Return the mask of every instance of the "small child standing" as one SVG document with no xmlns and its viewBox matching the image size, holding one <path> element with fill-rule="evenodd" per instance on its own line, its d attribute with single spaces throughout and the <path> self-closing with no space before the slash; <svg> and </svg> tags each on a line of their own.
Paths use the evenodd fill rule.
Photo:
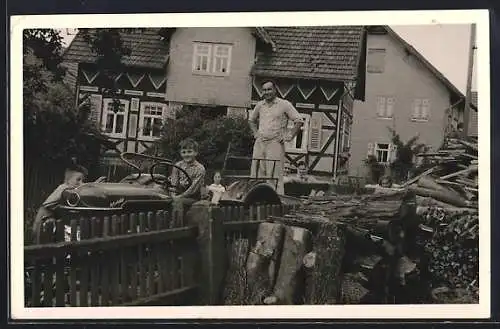
<svg viewBox="0 0 500 329">
<path fill-rule="evenodd" d="M 226 190 L 224 186 L 221 183 L 221 174 L 218 170 L 214 175 L 213 179 L 213 183 L 207 187 L 207 190 L 211 192 L 212 195 L 211 202 L 212 203 L 217 205 L 222 195 Z"/>
<path fill-rule="evenodd" d="M 64 182 L 55 189 L 42 204 L 38 211 L 33 224 L 33 235 L 35 243 L 39 243 L 39 234 L 43 223 L 47 220 L 54 219 L 54 215 L 53 208 L 59 203 L 64 190 L 77 187 L 83 184 L 88 173 L 87 169 L 79 165 L 73 164 L 65 169 Z"/>
</svg>

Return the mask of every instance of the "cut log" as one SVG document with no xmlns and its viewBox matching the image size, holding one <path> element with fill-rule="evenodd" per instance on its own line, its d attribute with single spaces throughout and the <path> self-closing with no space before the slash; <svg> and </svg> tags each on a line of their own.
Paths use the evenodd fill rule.
<svg viewBox="0 0 500 329">
<path fill-rule="evenodd" d="M 303 261 L 304 257 L 311 249 L 312 236 L 310 231 L 305 228 L 286 226 L 283 247 L 277 280 L 272 295 L 264 302 L 274 301 L 274 304 L 291 305 L 301 303 L 301 289 L 304 285 L 304 272 Z"/>
<path fill-rule="evenodd" d="M 250 304 L 248 298 L 247 274 L 245 268 L 249 250 L 249 240 L 244 238 L 231 241 L 227 241 L 227 249 L 229 262 L 229 266 L 227 271 L 223 294 L 224 300 L 224 305 L 246 305 Z"/>
<path fill-rule="evenodd" d="M 283 241 L 284 225 L 277 223 L 263 223 L 259 225 L 256 244 L 249 254 L 246 267 L 249 301 L 250 305 L 255 305 L 262 304 L 265 297 L 269 295 L 272 291 L 276 275 L 277 264 L 280 256 L 280 249 Z"/>
<path fill-rule="evenodd" d="M 439 191 L 437 191 L 416 186 L 411 186 L 410 189 L 414 191 L 417 195 L 431 197 L 437 200 L 453 205 L 460 207 L 467 207 L 468 205 L 467 201 L 462 198 L 457 197 L 450 193 L 446 193 Z"/>
<path fill-rule="evenodd" d="M 472 165 L 465 169 L 461 170 L 450 174 L 446 175 L 440 177 L 441 180 L 446 180 L 450 178 L 462 175 L 466 175 L 470 173 L 478 170 L 478 166 L 476 165 Z"/>
<path fill-rule="evenodd" d="M 403 200 L 399 199 L 400 200 L 368 200 L 361 203 L 355 203 L 351 205 L 347 205 L 340 207 L 335 207 L 335 205 L 325 206 L 325 204 L 311 204 L 306 208 L 304 208 L 293 214 L 298 217 L 307 218 L 316 215 L 326 217 L 331 220 L 339 220 L 352 219 L 357 217 L 360 218 L 383 219 L 389 220 L 398 217 Z"/>
<path fill-rule="evenodd" d="M 304 298 L 303 303 L 309 305 L 330 305 L 339 303 L 341 295 L 341 272 L 342 262 L 345 252 L 345 231 L 336 224 L 331 222 L 319 225 L 313 237 L 314 246 L 313 244 L 314 253 L 308 253 L 304 259 L 304 265 L 306 269 L 306 276 Z"/>
<path fill-rule="evenodd" d="M 450 207 L 450 204 L 433 199 L 435 198 L 429 197 L 419 196 L 417 195 L 416 201 L 417 207 L 440 207 L 445 208 Z"/>
<path fill-rule="evenodd" d="M 421 177 L 418 182 L 417 185 L 421 187 L 438 191 L 445 193 L 449 193 L 455 195 L 456 197 L 460 197 L 458 193 L 455 191 L 445 187 L 439 184 L 432 178 L 428 176 L 424 176 L 426 177 Z"/>
<path fill-rule="evenodd" d="M 342 304 L 362 304 L 367 296 L 368 296 L 369 290 L 364 287 L 356 278 L 356 274 L 347 273 L 342 281 L 341 288 L 341 300 Z"/>
<path fill-rule="evenodd" d="M 415 177 L 414 177 L 402 184 L 402 187 L 407 187 L 416 182 L 422 177 L 430 174 L 440 169 L 439 165 L 434 167 L 430 168 Z"/>
<path fill-rule="evenodd" d="M 476 214 L 478 213 L 478 209 L 474 208 L 470 208 L 452 207 L 448 205 L 447 207 L 442 207 L 443 210 L 448 214 L 453 216 L 457 215 Z M 420 206 L 418 207 L 417 208 L 417 215 L 422 215 L 428 212 L 433 207 L 425 206 Z"/>
</svg>

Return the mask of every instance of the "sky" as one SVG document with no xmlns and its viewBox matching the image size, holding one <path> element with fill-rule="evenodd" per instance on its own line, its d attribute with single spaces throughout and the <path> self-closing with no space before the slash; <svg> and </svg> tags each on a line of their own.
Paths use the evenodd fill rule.
<svg viewBox="0 0 500 329">
<path fill-rule="evenodd" d="M 414 25 L 410 26 L 390 26 L 395 31 L 416 49 L 431 63 L 441 72 L 461 91 L 465 94 L 468 68 L 469 45 L 470 39 L 470 25 Z M 68 35 L 64 29 L 62 33 L 67 46 L 75 35 Z M 476 90 L 476 73 L 473 69 L 472 90 Z"/>
</svg>

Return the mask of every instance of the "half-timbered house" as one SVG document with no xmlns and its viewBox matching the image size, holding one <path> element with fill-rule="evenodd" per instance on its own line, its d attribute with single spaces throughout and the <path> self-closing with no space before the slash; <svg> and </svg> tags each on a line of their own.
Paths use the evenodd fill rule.
<svg viewBox="0 0 500 329">
<path fill-rule="evenodd" d="M 277 88 L 278 95 L 288 100 L 302 113 L 304 124 L 301 131 L 294 140 L 286 144 L 287 159 L 293 166 L 302 161 L 306 164 L 310 173 L 320 175 L 335 175 L 341 168 L 339 156 L 350 147 L 350 133 L 353 120 L 353 99 L 363 100 L 364 96 L 364 76 L 365 32 L 362 26 L 320 26 L 316 27 L 307 27 L 265 28 L 276 46 L 275 50 L 257 53 L 257 59 L 252 71 L 253 76 L 252 91 L 252 105 L 262 97 L 262 82 L 271 77 Z"/>
<path fill-rule="evenodd" d="M 159 137 L 163 120 L 170 115 L 165 98 L 166 78 L 166 66 L 168 62 L 168 44 L 159 29 L 137 29 L 122 34 L 124 44 L 131 49 L 131 55 L 123 57 L 124 72 L 116 72 L 114 78 L 116 82 L 117 94 L 121 104 L 118 110 L 112 107 L 112 99 L 103 92 L 102 76 L 95 62 L 97 57 L 81 34 L 76 35 L 64 55 L 65 66 L 72 67 L 78 62 L 76 82 L 77 103 L 90 99 L 91 110 L 90 119 L 96 123 L 115 145 L 118 151 L 142 152 L 149 147 Z"/>
<path fill-rule="evenodd" d="M 135 33 L 123 33 L 124 42 L 133 52 L 123 60 L 126 70 L 116 76 L 122 106 L 119 111 L 109 111 L 110 99 L 103 96 L 99 80 L 99 72 L 95 64 L 96 56 L 80 34 L 76 36 L 65 55 L 66 63 L 79 63 L 76 86 L 79 100 L 90 94 L 92 106 L 92 118 L 115 143 L 119 151 L 143 152 L 159 135 L 160 122 L 180 109 L 189 110 L 192 106 L 209 108 L 213 111 L 231 115 L 246 115 L 261 97 L 261 85 L 264 79 L 273 78 L 280 96 L 288 100 L 303 114 L 305 124 L 296 139 L 286 145 L 288 160 L 294 164 L 303 160 L 313 174 L 334 175 L 338 165 L 338 155 L 350 145 L 350 129 L 352 122 L 352 108 L 354 99 L 363 99 L 364 90 L 364 61 L 365 32 L 363 27 L 327 26 L 323 27 L 188 28 L 140 29 Z"/>
</svg>

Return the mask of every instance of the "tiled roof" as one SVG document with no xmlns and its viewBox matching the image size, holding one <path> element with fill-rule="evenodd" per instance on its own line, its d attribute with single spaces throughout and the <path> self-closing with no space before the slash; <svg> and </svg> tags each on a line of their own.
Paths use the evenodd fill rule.
<svg viewBox="0 0 500 329">
<path fill-rule="evenodd" d="M 312 26 L 308 27 L 264 27 L 275 45 L 275 51 L 268 51 L 260 54 L 253 68 L 252 74 L 271 77 L 309 78 L 314 79 L 339 80 L 343 81 L 356 79 L 358 72 L 358 66 L 361 54 L 364 30 L 363 26 Z"/>
<path fill-rule="evenodd" d="M 167 62 L 169 50 L 168 43 L 162 40 L 162 38 L 159 34 L 160 28 L 145 28 L 139 33 L 122 33 L 124 45 L 131 49 L 131 55 L 123 57 L 123 64 L 129 66 L 133 66 L 162 69 Z M 68 48 L 64 55 L 64 60 L 70 62 L 93 62 L 97 59 L 97 55 L 93 52 L 81 33 L 78 33 Z"/>
</svg>

